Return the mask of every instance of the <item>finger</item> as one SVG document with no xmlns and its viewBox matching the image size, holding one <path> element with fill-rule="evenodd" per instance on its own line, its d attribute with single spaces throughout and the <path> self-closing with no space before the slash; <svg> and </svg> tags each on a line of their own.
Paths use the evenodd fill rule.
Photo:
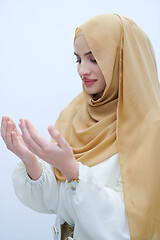
<svg viewBox="0 0 160 240">
<path fill-rule="evenodd" d="M 16 125 L 12 119 L 9 120 L 11 121 L 13 125 L 13 129 L 14 131 L 18 136 L 21 135 L 16 126 Z"/>
<path fill-rule="evenodd" d="M 69 147 L 69 145 L 66 141 L 57 130 L 55 127 L 51 126 L 50 127 L 49 125 L 48 130 L 52 138 L 56 141 L 60 148 L 64 149 Z"/>
<path fill-rule="evenodd" d="M 10 120 L 7 122 L 6 135 L 6 141 L 11 144 L 12 144 L 11 135 L 11 133 L 13 129 L 13 125 L 11 121 Z"/>
<path fill-rule="evenodd" d="M 31 137 L 26 126 L 25 121 L 24 119 L 20 119 L 20 123 L 19 126 L 21 130 L 23 139 L 28 149 L 33 152 L 33 153 L 38 155 L 39 153 L 40 155 L 41 149 L 39 146 Z"/>
<path fill-rule="evenodd" d="M 16 128 L 16 125 L 12 119 L 8 117 L 8 121 L 11 121 L 13 125 L 13 128 Z"/>
<path fill-rule="evenodd" d="M 2 118 L 1 125 L 1 136 L 4 137 L 6 136 L 7 125 L 8 121 L 11 121 L 13 125 L 13 128 L 18 135 L 20 134 L 18 131 L 14 122 L 11 118 L 7 116 L 3 116 Z"/>
<path fill-rule="evenodd" d="M 13 144 L 13 145 L 16 149 L 19 145 L 19 144 L 18 140 L 17 135 L 13 130 L 11 133 Z"/>
<path fill-rule="evenodd" d="M 5 139 L 7 127 L 7 122 L 8 124 L 9 117 L 5 116 L 2 117 L 1 126 L 1 135 L 3 139 Z"/>
<path fill-rule="evenodd" d="M 11 118 L 8 119 L 12 122 L 14 131 L 17 135 L 21 135 L 17 128 L 15 123 L 14 122 Z"/>
<path fill-rule="evenodd" d="M 29 120 L 25 120 L 25 123 L 28 131 L 30 135 L 34 142 L 36 142 L 37 145 L 39 145 L 39 147 L 43 149 L 44 147 L 48 145 L 48 141 L 43 138 L 36 130 L 33 125 Z"/>
<path fill-rule="evenodd" d="M 9 120 L 7 124 L 6 136 L 5 137 L 5 142 L 7 146 L 7 147 L 9 150 L 13 150 L 13 144 L 12 140 L 11 133 L 13 129 L 13 125 L 11 121 Z"/>
<path fill-rule="evenodd" d="M 14 152 L 16 153 L 21 157 L 22 156 L 22 152 L 20 146 L 20 144 L 18 140 L 19 136 L 18 137 L 15 131 L 12 131 L 11 134 L 13 144 Z"/>
</svg>

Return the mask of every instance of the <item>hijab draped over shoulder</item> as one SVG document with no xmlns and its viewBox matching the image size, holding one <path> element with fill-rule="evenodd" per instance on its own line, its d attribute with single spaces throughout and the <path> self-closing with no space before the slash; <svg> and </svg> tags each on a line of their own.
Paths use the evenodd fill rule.
<svg viewBox="0 0 160 240">
<path fill-rule="evenodd" d="M 130 19 L 114 14 L 105 14 L 94 17 L 76 29 L 76 37 L 79 31 L 83 33 L 92 52 L 104 76 L 106 83 L 106 87 L 102 96 L 93 96 L 88 94 L 83 87 L 83 92 L 78 95 L 61 113 L 56 123 L 56 127 L 72 148 L 75 158 L 80 162 L 88 166 L 93 166 L 109 158 L 114 154 L 119 153 L 119 159 L 124 195 L 125 206 L 129 224 L 131 239 L 136 240 L 156 240 L 160 239 L 160 89 L 158 79 L 154 53 L 150 42 L 146 34 Z M 65 181 L 63 174 L 57 169 L 53 168 L 56 176 L 59 181 Z"/>
</svg>

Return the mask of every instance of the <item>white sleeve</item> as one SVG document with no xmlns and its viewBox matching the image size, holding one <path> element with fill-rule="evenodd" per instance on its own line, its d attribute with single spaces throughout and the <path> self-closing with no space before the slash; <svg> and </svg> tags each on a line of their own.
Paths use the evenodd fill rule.
<svg viewBox="0 0 160 240">
<path fill-rule="evenodd" d="M 56 213 L 57 211 L 58 202 L 59 196 L 59 184 L 54 175 L 51 165 L 50 165 L 42 160 L 39 161 L 42 165 L 42 170 L 43 168 L 42 174 L 38 180 L 32 180 L 28 175 L 25 166 L 23 162 L 19 162 L 13 172 L 12 179 L 13 177 L 13 183 L 16 195 L 21 202 L 28 207 L 31 208 L 36 211 L 46 213 Z"/>
<path fill-rule="evenodd" d="M 74 220 L 78 227 L 84 234 L 88 239 L 108 239 L 129 240 L 130 236 L 127 217 L 125 211 L 125 207 L 123 197 L 123 189 L 121 192 L 121 188 L 114 190 L 110 188 L 105 187 L 99 184 L 93 174 L 92 169 L 80 163 L 79 176 L 79 182 L 75 191 L 70 188 L 70 185 L 67 181 L 66 183 L 70 205 L 74 216 Z"/>
</svg>

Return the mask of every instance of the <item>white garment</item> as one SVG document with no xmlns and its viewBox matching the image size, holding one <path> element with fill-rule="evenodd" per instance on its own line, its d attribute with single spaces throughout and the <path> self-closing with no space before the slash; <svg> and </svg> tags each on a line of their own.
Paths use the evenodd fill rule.
<svg viewBox="0 0 160 240">
<path fill-rule="evenodd" d="M 79 176 L 79 182 L 75 191 L 72 190 L 70 184 L 67 182 L 61 182 L 57 181 L 50 165 L 41 160 L 43 171 L 41 177 L 36 181 L 30 179 L 26 171 L 24 164 L 21 161 L 13 172 L 13 180 L 15 191 L 17 196 L 23 204 L 39 212 L 52 213 L 57 214 L 56 225 L 54 228 L 55 239 L 60 239 L 61 230 L 60 229 L 60 224 L 62 224 L 66 221 L 69 225 L 74 226 L 74 239 L 79 240 L 129 240 L 130 238 L 128 223 L 125 211 L 125 207 L 123 197 L 123 192 L 120 174 L 120 168 L 118 158 L 118 153 L 109 159 L 93 167 L 88 167 L 80 163 Z"/>
</svg>

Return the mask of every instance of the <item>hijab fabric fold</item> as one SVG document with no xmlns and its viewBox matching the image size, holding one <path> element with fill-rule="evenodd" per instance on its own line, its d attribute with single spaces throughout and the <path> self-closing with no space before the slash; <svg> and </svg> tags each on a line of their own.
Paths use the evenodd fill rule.
<svg viewBox="0 0 160 240">
<path fill-rule="evenodd" d="M 95 98 L 87 93 L 83 86 L 83 92 L 78 95 L 61 113 L 56 122 L 56 127 L 72 148 L 75 158 L 79 161 L 88 166 L 93 166 L 107 159 L 118 152 L 122 179 L 124 195 L 124 199 L 131 237 L 134 240 L 156 240 L 160 239 L 160 90 L 154 53 L 150 42 L 147 36 L 131 19 L 122 17 L 116 14 L 105 14 L 94 17 L 76 29 L 76 38 L 80 30 L 83 33 L 92 52 L 106 80 L 106 87 L 101 97 Z M 56 176 L 59 181 L 65 181 L 63 174 L 57 169 L 53 168 Z"/>
</svg>

